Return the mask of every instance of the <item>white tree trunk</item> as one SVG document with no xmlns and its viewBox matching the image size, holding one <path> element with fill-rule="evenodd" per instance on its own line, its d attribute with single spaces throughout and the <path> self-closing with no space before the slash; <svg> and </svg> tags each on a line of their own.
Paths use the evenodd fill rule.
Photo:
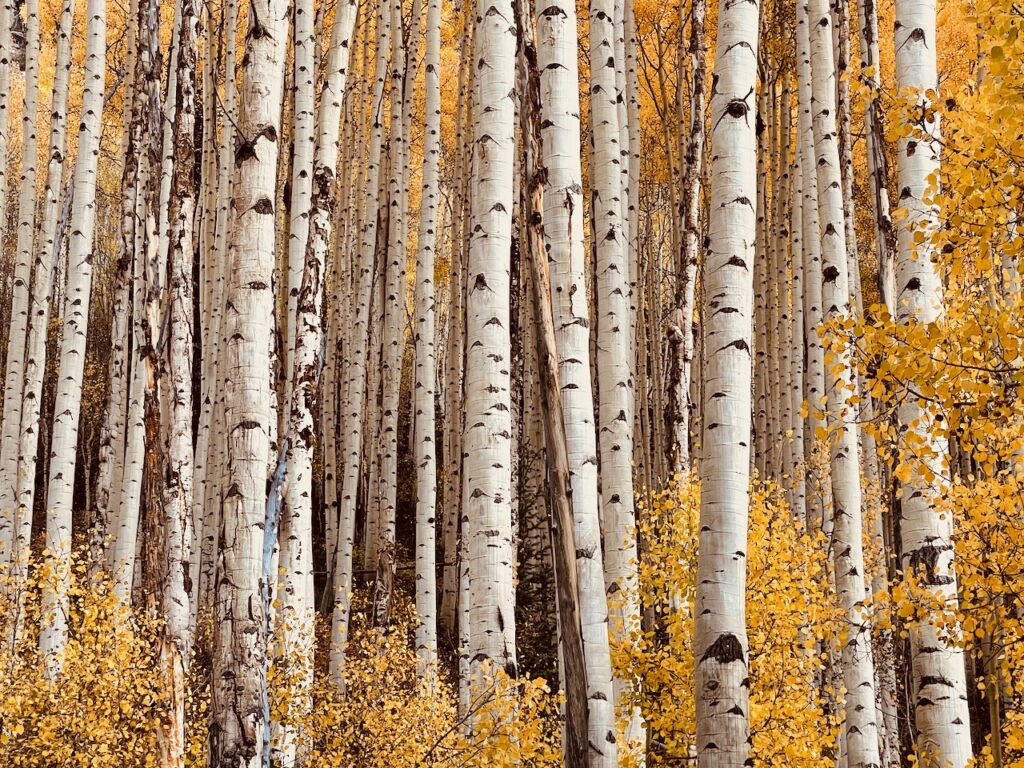
<svg viewBox="0 0 1024 768">
<path fill-rule="evenodd" d="M 938 115 L 932 111 L 929 96 L 937 91 L 935 4 L 929 0 L 898 0 L 895 11 L 896 78 L 898 87 L 908 94 L 915 119 L 913 133 L 900 138 L 897 150 L 899 206 L 908 212 L 898 231 L 895 289 L 896 317 L 902 323 L 930 323 L 940 320 L 944 312 L 941 280 L 933 261 L 938 256 L 928 238 L 939 225 L 937 207 L 930 200 L 940 168 L 940 141 Z M 956 610 L 957 592 L 952 536 L 954 524 L 949 514 L 940 514 L 933 506 L 943 494 L 947 463 L 947 444 L 934 427 L 934 414 L 913 395 L 904 399 L 897 414 L 904 433 L 904 459 L 918 463 L 910 480 L 903 484 L 900 529 L 902 569 L 920 569 L 922 580 L 933 596 L 946 602 L 949 610 Z M 943 639 L 934 625 L 924 621 L 910 629 L 913 688 L 916 697 L 915 716 L 916 743 L 925 765 L 963 767 L 972 757 L 963 650 Z M 916 245 L 915 234 L 923 230 L 924 241 Z"/>
<path fill-rule="evenodd" d="M 270 455 L 277 435 L 273 383 L 275 231 L 275 203 L 289 4 L 283 0 L 251 0 L 235 154 L 234 210 L 237 218 L 231 236 L 229 284 L 225 318 L 225 430 L 227 437 L 225 487 L 220 528 L 222 568 L 217 576 L 211 743 L 211 759 L 224 768 L 254 768 L 260 764 L 264 747 L 266 684 L 266 645 L 262 591 L 271 585 L 261 584 L 267 548 L 265 522 Z"/>
<path fill-rule="evenodd" d="M 809 32 L 797 34 L 798 106 L 798 125 L 797 138 L 801 169 L 801 184 L 798 192 L 801 198 L 801 240 L 802 262 L 794 267 L 802 271 L 805 374 L 802 398 L 808 405 L 804 442 L 806 513 L 808 531 L 830 531 L 830 518 L 823 490 L 828 481 L 817 469 L 816 457 L 820 431 L 825 427 L 824 415 L 826 398 L 825 389 L 824 350 L 818 332 L 822 319 L 822 290 L 821 239 L 819 223 L 818 192 L 812 113 Z M 797 21 L 806 25 L 806 16 L 801 9 Z"/>
<path fill-rule="evenodd" d="M 36 245 L 28 335 L 25 356 L 25 369 L 18 457 L 16 534 L 18 568 L 25 568 L 30 554 L 32 512 L 34 508 L 42 394 L 50 316 L 53 272 L 56 268 L 60 195 L 63 184 L 64 154 L 66 150 L 66 119 L 71 59 L 71 38 L 75 7 L 74 0 L 64 0 L 56 32 L 56 53 L 47 172 L 39 235 Z M 14 577 L 19 580 L 28 573 L 21 571 Z"/>
<path fill-rule="evenodd" d="M 756 178 L 755 99 L 758 41 L 758 7 L 751 3 L 737 3 L 719 8 L 711 115 L 712 136 L 711 199 L 704 288 L 707 357 L 705 367 L 703 456 L 700 471 L 702 484 L 695 626 L 697 749 L 700 768 L 739 768 L 747 761 L 749 745 L 747 640 L 745 625 L 745 594 L 751 404 L 751 318 L 753 302 Z"/>
<path fill-rule="evenodd" d="M 414 400 L 417 480 L 416 493 L 416 608 L 419 622 L 416 629 L 416 648 L 425 672 L 430 673 L 437 659 L 437 595 L 435 553 L 436 548 L 437 464 L 435 410 L 437 367 L 435 348 L 435 263 L 438 221 L 441 112 L 441 46 L 442 0 L 428 0 L 426 23 L 425 77 L 424 81 L 425 121 L 423 173 L 416 273 L 415 371 Z"/>
<path fill-rule="evenodd" d="M 217 268 L 214 307 L 214 317 L 211 321 L 212 369 L 204 399 L 204 407 L 209 400 L 210 441 L 207 450 L 211 458 L 207 462 L 201 490 L 197 483 L 195 502 L 201 511 L 197 519 L 202 519 L 202 531 L 197 533 L 200 549 L 199 556 L 196 606 L 201 609 L 213 607 L 217 565 L 221 507 L 224 490 L 226 440 L 222 434 L 225 421 L 224 394 L 226 283 L 228 268 L 228 239 L 234 225 L 230 188 L 233 176 L 235 129 L 237 118 L 236 57 L 236 34 L 227 34 L 225 45 L 225 66 L 222 122 L 220 136 L 217 187 L 217 206 L 214 247 L 212 257 Z M 222 22 L 224 30 L 236 30 L 239 9 L 236 0 L 227 0 L 222 13 Z"/>
<path fill-rule="evenodd" d="M 391 11 L 390 140 L 387 219 L 388 227 L 384 257 L 383 316 L 380 376 L 381 387 L 379 431 L 376 436 L 377 486 L 370 492 L 376 494 L 377 516 L 377 535 L 376 558 L 369 566 L 376 569 L 374 604 L 374 620 L 378 626 L 386 625 L 390 611 L 395 564 L 398 463 L 398 415 L 405 341 L 406 303 L 406 206 L 408 177 L 405 171 L 408 149 L 403 116 L 406 51 L 402 26 L 401 2 L 394 0 Z"/>
<path fill-rule="evenodd" d="M 175 103 L 172 137 L 173 170 L 167 218 L 170 228 L 167 281 L 169 317 L 159 394 L 164 415 L 162 439 L 166 446 L 166 469 L 162 467 L 163 487 L 161 613 L 165 623 L 157 646 L 167 691 L 167 718 L 163 723 L 164 737 L 159 740 L 161 764 L 165 768 L 184 768 L 186 755 L 185 728 L 186 673 L 189 665 L 192 588 L 189 569 L 193 519 L 192 512 L 194 468 L 192 405 L 193 314 L 194 310 L 193 261 L 196 203 L 193 181 L 195 159 L 196 83 L 198 60 L 198 11 L 193 0 L 178 0 L 178 51 L 173 67 L 177 72 L 175 92 L 167 94 Z"/>
<path fill-rule="evenodd" d="M 10 559 L 16 549 L 24 550 L 26 558 L 31 531 L 30 515 L 26 525 L 16 526 L 19 440 L 22 413 L 25 360 L 30 301 L 30 283 L 33 260 L 36 212 L 37 140 L 36 136 L 39 78 L 40 24 L 38 0 L 26 0 L 26 42 L 22 112 L 22 168 L 19 187 L 19 207 L 16 234 L 16 248 L 11 297 L 2 417 L 0 428 L 0 563 Z M 0 228 L 4 228 L 6 221 L 0 220 Z M 7 99 L 10 92 L 4 92 L 2 98 Z M 6 163 L 5 155 L 0 161 Z"/>
<path fill-rule="evenodd" d="M 0 0 L 0 93 L 5 95 L 4 99 L 0 100 L 0 157 L 2 161 L 0 165 L 0 220 L 3 224 L 0 228 L 0 244 L 2 244 L 7 217 L 7 199 L 8 183 L 6 158 L 9 138 L 9 99 L 6 95 L 10 93 L 11 26 L 14 12 L 14 0 Z"/>
<path fill-rule="evenodd" d="M 363 403 L 366 390 L 369 341 L 369 320 L 374 286 L 373 270 L 378 224 L 378 211 L 383 135 L 381 116 L 390 32 L 390 8 L 379 8 L 378 13 L 376 58 L 373 89 L 370 107 L 372 125 L 362 215 L 363 224 L 356 262 L 353 266 L 354 300 L 356 305 L 352 325 L 352 341 L 351 350 L 345 361 L 347 374 L 341 420 L 343 427 L 341 459 L 344 471 L 339 502 L 338 542 L 334 572 L 334 587 L 330 657 L 330 672 L 335 683 L 342 687 L 351 602 L 354 535 L 356 510 L 362 465 L 363 434 Z"/>
<path fill-rule="evenodd" d="M 859 449 L 856 431 L 857 408 L 851 409 L 845 402 L 857 392 L 852 350 L 848 346 L 831 358 L 826 372 L 827 402 L 832 433 L 829 437 L 833 509 L 833 536 L 831 544 L 835 583 L 840 606 L 844 610 L 849 634 L 842 648 L 841 664 L 845 691 L 844 731 L 846 760 L 848 768 L 872 768 L 881 765 L 876 717 L 870 622 L 865 605 L 867 597 L 863 551 Z M 823 0 L 809 0 L 798 21 L 801 48 L 804 35 L 808 35 L 811 58 L 812 111 L 822 248 L 822 306 L 825 318 L 832 322 L 848 319 L 852 314 L 849 284 L 849 264 L 837 124 L 834 50 L 828 6 Z"/>
<path fill-rule="evenodd" d="M 474 104 L 475 142 L 472 177 L 471 228 L 467 269 L 463 516 L 468 592 L 468 658 L 471 676 L 478 674 L 481 664 L 489 662 L 516 677 L 516 664 L 511 493 L 511 431 L 509 262 L 515 144 L 514 98 L 516 63 L 516 24 L 510 0 L 479 0 L 477 5 L 476 56 L 477 99 Z"/>
<path fill-rule="evenodd" d="M 588 683 L 590 760 L 593 765 L 613 766 L 618 763 L 610 659 L 607 643 L 609 623 L 617 638 L 629 632 L 639 613 L 635 568 L 634 499 L 632 479 L 633 437 L 633 391 L 628 226 L 624 218 L 625 185 L 622 171 L 624 131 L 619 119 L 626 114 L 618 105 L 614 4 L 605 0 L 590 3 L 591 121 L 593 128 L 593 200 L 598 304 L 597 355 L 600 401 L 598 416 L 601 459 L 601 507 L 605 536 L 604 581 L 608 595 L 607 602 L 592 597 L 588 589 L 601 565 L 600 523 L 595 511 L 581 521 L 575 499 L 577 567 Z M 567 429 L 573 411 L 566 407 Z M 544 26 L 538 25 L 543 40 Z"/>
<path fill-rule="evenodd" d="M 79 132 L 69 250 L 67 295 L 61 336 L 46 508 L 46 546 L 52 555 L 54 585 L 44 601 L 40 645 L 51 674 L 59 672 L 67 637 L 68 588 L 70 573 L 72 507 L 90 299 L 92 286 L 92 254 L 96 215 L 96 189 L 106 64 L 106 0 L 89 0 L 87 14 L 87 36 L 84 89 Z"/>
</svg>

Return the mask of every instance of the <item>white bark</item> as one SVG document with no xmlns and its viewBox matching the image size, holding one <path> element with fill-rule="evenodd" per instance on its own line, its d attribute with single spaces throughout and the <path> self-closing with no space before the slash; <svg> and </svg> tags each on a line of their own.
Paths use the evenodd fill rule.
<svg viewBox="0 0 1024 768">
<path fill-rule="evenodd" d="M 489 662 L 515 676 L 516 668 L 511 492 L 511 434 L 509 264 L 514 163 L 516 43 L 516 24 L 510 0 L 477 0 L 476 61 L 477 98 L 474 104 L 475 142 L 472 177 L 471 226 L 467 272 L 463 515 L 468 593 L 468 657 L 471 675 L 477 675 L 481 664 Z"/>
<path fill-rule="evenodd" d="M 352 348 L 346 359 L 345 395 L 341 417 L 343 428 L 341 459 L 344 471 L 339 502 L 338 542 L 334 572 L 334 595 L 330 657 L 330 673 L 336 685 L 343 686 L 343 680 L 352 586 L 352 567 L 356 508 L 362 464 L 363 434 L 363 400 L 366 393 L 370 310 L 374 285 L 373 270 L 378 223 L 377 219 L 383 136 L 381 116 L 390 32 L 390 8 L 382 8 L 378 10 L 376 59 L 373 90 L 370 106 L 372 125 L 362 215 L 363 224 L 356 262 L 353 266 L 354 300 L 356 304 L 352 326 Z"/>
<path fill-rule="evenodd" d="M 166 446 L 166 468 L 160 467 L 163 484 L 162 536 L 161 613 L 164 620 L 162 637 L 157 643 L 167 691 L 167 719 L 163 721 L 164 735 L 159 741 L 161 762 L 164 768 L 185 768 L 185 675 L 189 664 L 192 587 L 189 570 L 193 520 L 192 511 L 194 469 L 192 405 L 193 314 L 194 310 L 193 260 L 197 197 L 193 186 L 196 86 L 198 59 L 198 11 L 193 0 L 178 0 L 178 51 L 172 66 L 177 73 L 175 92 L 167 94 L 175 103 L 171 145 L 173 158 L 171 185 L 167 217 L 170 228 L 168 260 L 168 282 L 169 325 L 161 371 L 159 395 L 163 412 L 162 441 Z"/>
<path fill-rule="evenodd" d="M 601 564 L 600 522 L 595 511 L 581 521 L 573 493 L 580 605 L 588 683 L 590 763 L 610 767 L 617 764 L 614 700 L 608 647 L 609 621 L 616 638 L 628 633 L 640 614 L 635 569 L 634 500 L 632 479 L 633 433 L 632 329 L 628 226 L 623 217 L 625 192 L 622 170 L 624 131 L 619 119 L 626 114 L 617 104 L 616 50 L 613 2 L 598 0 L 590 3 L 591 121 L 593 128 L 593 201 L 596 250 L 597 338 L 597 363 L 600 399 L 598 420 L 601 458 L 601 507 L 605 536 L 604 579 L 608 603 L 591 596 L 587 588 Z M 567 443 L 570 411 L 566 407 Z"/>
<path fill-rule="evenodd" d="M 437 367 L 435 348 L 435 289 L 434 284 L 438 221 L 441 112 L 441 46 L 442 0 L 428 0 L 426 23 L 425 77 L 424 81 L 425 121 L 423 173 L 416 273 L 415 371 L 414 400 L 417 480 L 416 533 L 416 608 L 419 622 L 416 629 L 416 649 L 426 672 L 437 660 L 436 509 L 437 454 L 436 449 L 435 398 Z"/>
<path fill-rule="evenodd" d="M 66 117 L 71 59 L 71 38 L 75 7 L 74 0 L 64 0 L 56 32 L 56 53 L 47 172 L 39 235 L 36 245 L 28 335 L 25 356 L 25 369 L 18 456 L 16 535 L 18 568 L 25 568 L 30 554 L 32 512 L 34 508 L 42 393 L 50 315 L 53 271 L 56 266 L 60 193 L 63 186 L 64 154 L 66 150 Z M 15 578 L 28 575 L 22 570 Z"/>
<path fill-rule="evenodd" d="M 739 768 L 747 761 L 749 744 L 747 642 L 745 624 L 746 537 L 749 500 L 749 449 L 751 409 L 751 318 L 753 302 L 756 178 L 755 99 L 758 42 L 758 6 L 754 3 L 736 3 L 719 8 L 711 115 L 712 136 L 711 199 L 705 274 L 706 375 L 704 393 L 704 439 L 700 473 L 702 486 L 695 625 L 697 751 L 700 768 Z"/>
<path fill-rule="evenodd" d="M 26 525 L 14 525 L 17 513 L 18 456 L 23 400 L 24 373 L 30 298 L 30 284 L 33 259 L 36 212 L 37 141 L 36 134 L 39 81 L 40 24 L 38 0 L 26 0 L 26 43 L 22 111 L 22 168 L 19 184 L 19 207 L 16 234 L 16 248 L 10 304 L 11 310 L 6 361 L 2 418 L 0 425 L 0 563 L 10 559 L 16 549 L 24 550 L 27 558 L 31 524 L 30 516 Z M 7 223 L 0 219 L 0 229 Z M 7 99 L 10 92 L 5 92 L 2 98 Z M 6 157 L 0 157 L 0 162 L 6 163 Z"/>
<path fill-rule="evenodd" d="M 812 122 L 811 75 L 809 32 L 798 30 L 802 24 L 806 28 L 806 13 L 797 13 L 798 127 L 798 149 L 802 171 L 800 188 L 802 229 L 801 238 L 802 263 L 794 267 L 802 271 L 805 372 L 803 399 L 808 405 L 804 444 L 806 507 L 807 526 L 809 531 L 823 530 L 828 534 L 830 530 L 830 521 L 822 491 L 828 478 L 819 477 L 814 459 L 820 431 L 824 429 L 825 391 L 824 351 L 818 332 L 822 319 L 822 271 L 815 147 Z"/>
<path fill-rule="evenodd" d="M 0 243 L 2 245 L 7 217 L 7 195 L 8 189 L 7 166 L 7 149 L 9 138 L 9 99 L 6 95 L 10 93 L 11 26 L 14 10 L 13 0 L 0 0 L 0 93 L 6 97 L 0 101 L 0 224 Z"/>
<path fill-rule="evenodd" d="M 833 536 L 831 544 L 836 590 L 847 620 L 848 636 L 842 648 L 841 664 L 845 690 L 845 717 L 843 721 L 846 759 L 848 768 L 873 768 L 881 764 L 877 729 L 870 624 L 866 609 L 865 567 L 862 544 L 860 466 L 856 428 L 857 409 L 847 406 L 846 399 L 857 394 L 852 350 L 847 345 L 828 361 L 826 376 L 828 413 L 832 432 L 829 436 L 833 510 Z M 847 250 L 845 212 L 837 131 L 836 74 L 828 6 L 823 0 L 808 0 L 805 10 L 806 23 L 798 23 L 798 35 L 809 34 L 812 77 L 812 117 L 817 175 L 822 251 L 822 307 L 826 319 L 834 322 L 849 318 L 852 312 L 849 283 L 849 255 Z"/>
<path fill-rule="evenodd" d="M 227 34 L 225 45 L 225 69 L 222 120 L 218 152 L 217 205 L 214 246 L 212 258 L 217 268 L 213 307 L 214 316 L 211 320 L 211 373 L 204 396 L 204 408 L 209 403 L 209 442 L 206 450 L 211 458 L 207 463 L 202 485 L 197 485 L 195 503 L 201 511 L 197 518 L 202 520 L 202 531 L 197 533 L 200 545 L 196 604 L 198 608 L 213 607 L 222 499 L 225 488 L 224 481 L 227 442 L 223 435 L 224 412 L 225 306 L 229 234 L 234 225 L 230 188 L 233 174 L 234 161 L 235 126 L 237 119 L 236 54 L 236 34 Z M 236 0 L 226 0 L 222 20 L 224 30 L 236 30 L 239 9 Z"/>
<path fill-rule="evenodd" d="M 403 114 L 406 52 L 402 27 L 402 10 L 399 0 L 394 0 L 391 11 L 390 171 L 388 181 L 388 227 L 384 263 L 383 326 L 380 373 L 381 377 L 380 426 L 376 441 L 377 475 L 376 493 L 378 516 L 376 559 L 371 565 L 377 570 L 374 600 L 374 620 L 380 626 L 386 625 L 390 610 L 395 564 L 398 463 L 398 418 L 405 339 L 406 305 L 406 217 L 408 176 L 405 172 L 408 151 Z"/>
<path fill-rule="evenodd" d="M 941 320 L 943 313 L 942 283 L 933 260 L 938 257 L 928 239 L 939 225 L 937 208 L 930 200 L 940 169 L 939 115 L 931 111 L 929 93 L 937 93 L 936 46 L 936 9 L 933 0 L 897 0 L 895 15 L 896 80 L 898 86 L 911 102 L 915 123 L 913 133 L 900 139 L 897 151 L 899 206 L 908 212 L 898 231 L 895 290 L 896 318 L 903 323 L 929 323 Z M 945 601 L 949 610 L 956 610 L 957 591 L 952 538 L 953 522 L 949 514 L 940 514 L 933 506 L 943 494 L 947 463 L 947 442 L 935 428 L 933 413 L 912 395 L 904 399 L 897 413 L 907 449 L 905 459 L 919 463 L 909 481 L 903 484 L 900 527 L 901 561 L 904 570 L 919 569 L 924 584 L 935 598 Z M 963 650 L 941 638 L 936 627 L 926 621 L 910 629 L 916 739 L 923 763 L 962 768 L 972 757 Z M 924 232 L 924 242 L 915 245 L 915 234 Z"/>
<path fill-rule="evenodd" d="M 79 132 L 69 250 L 67 295 L 61 336 L 46 510 L 46 546 L 52 557 L 54 585 L 45 600 L 39 647 L 46 657 L 51 675 L 59 671 L 67 636 L 68 586 L 70 577 L 71 527 L 73 493 L 88 323 L 88 313 L 92 284 L 92 254 L 96 215 L 96 188 L 106 63 L 106 0 L 89 0 L 87 14 L 87 36 L 84 89 Z"/>
<path fill-rule="evenodd" d="M 289 5 L 283 0 L 251 0 L 235 154 L 237 180 L 234 185 L 235 224 L 231 236 L 229 284 L 225 318 L 225 431 L 227 435 L 225 486 L 220 529 L 222 567 L 217 574 L 217 586 L 211 740 L 211 758 L 221 766 L 256 768 L 261 762 L 264 739 L 266 683 L 266 645 L 262 591 L 271 587 L 260 582 L 265 569 L 265 520 L 269 461 L 276 437 L 276 413 L 273 383 L 275 228 L 275 201 Z"/>
</svg>

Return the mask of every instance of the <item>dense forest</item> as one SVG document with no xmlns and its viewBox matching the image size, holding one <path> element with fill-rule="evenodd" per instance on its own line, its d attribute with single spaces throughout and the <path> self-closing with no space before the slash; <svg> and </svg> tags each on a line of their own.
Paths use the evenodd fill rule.
<svg viewBox="0 0 1024 768">
<path fill-rule="evenodd" d="M 16 768 L 373 768 L 542 766 L 576 768 L 1024 768 L 1024 338 L 1024 9 L 1010 0 L 207 0 L 0 0 L 0 765 Z"/>
</svg>

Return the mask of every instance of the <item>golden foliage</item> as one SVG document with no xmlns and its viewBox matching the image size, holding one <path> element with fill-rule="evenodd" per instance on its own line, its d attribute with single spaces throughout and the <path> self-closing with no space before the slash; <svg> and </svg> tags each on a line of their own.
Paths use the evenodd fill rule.
<svg viewBox="0 0 1024 768">
<path fill-rule="evenodd" d="M 751 497 L 749 538 L 757 544 L 749 549 L 747 619 L 750 654 L 752 757 L 756 766 L 784 765 L 805 768 L 822 768 L 833 763 L 838 721 L 814 682 L 821 677 L 830 644 L 839 642 L 840 622 L 833 595 L 827 588 L 825 547 L 821 537 L 806 534 L 802 520 L 793 515 L 778 485 L 755 482 Z M 654 759 L 666 764 L 695 754 L 693 623 L 700 497 L 697 479 L 683 476 L 652 496 L 641 512 L 640 536 L 646 547 L 639 568 L 640 587 L 652 627 L 634 628 L 629 639 L 613 648 L 613 663 L 632 684 L 629 702 L 640 709 L 656 747 Z"/>
<path fill-rule="evenodd" d="M 459 714 L 456 692 L 437 670 L 423 671 L 413 648 L 414 610 L 406 598 L 396 603 L 394 624 L 385 631 L 369 626 L 358 612 L 350 639 L 344 694 L 330 679 L 323 664 L 319 664 L 309 693 L 311 706 L 295 706 L 296 677 L 273 665 L 268 671 L 272 719 L 295 727 L 301 752 L 311 766 L 372 768 L 454 768 L 553 767 L 561 764 L 558 716 L 559 699 L 542 679 L 509 679 L 502 670 L 482 670 L 472 688 L 468 712 Z M 37 646 L 42 578 L 36 577 L 24 602 L 19 641 L 11 648 L 17 602 L 5 600 L 0 607 L 0 671 L 6 684 L 0 702 L 0 765 L 16 768 L 146 768 L 156 765 L 158 729 L 166 690 L 154 655 L 159 623 L 121 604 L 105 577 L 91 574 L 85 561 L 74 561 L 68 642 L 60 676 L 51 681 Z M 210 709 L 210 621 L 202 619 L 191 666 L 186 703 L 187 766 L 201 768 L 207 761 L 206 724 Z M 318 635 L 326 639 L 330 627 L 320 625 Z M 10 580 L 5 580 L 0 591 L 9 595 Z"/>
</svg>

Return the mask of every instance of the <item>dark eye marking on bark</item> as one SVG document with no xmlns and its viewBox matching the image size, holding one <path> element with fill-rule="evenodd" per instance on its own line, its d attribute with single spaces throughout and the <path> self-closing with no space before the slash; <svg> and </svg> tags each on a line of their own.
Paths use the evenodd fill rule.
<svg viewBox="0 0 1024 768">
<path fill-rule="evenodd" d="M 702 656 L 701 661 L 713 660 L 721 664 L 726 664 L 738 661 L 744 661 L 744 655 L 743 648 L 736 636 L 730 633 L 724 633 L 717 638 L 708 648 Z"/>
</svg>

